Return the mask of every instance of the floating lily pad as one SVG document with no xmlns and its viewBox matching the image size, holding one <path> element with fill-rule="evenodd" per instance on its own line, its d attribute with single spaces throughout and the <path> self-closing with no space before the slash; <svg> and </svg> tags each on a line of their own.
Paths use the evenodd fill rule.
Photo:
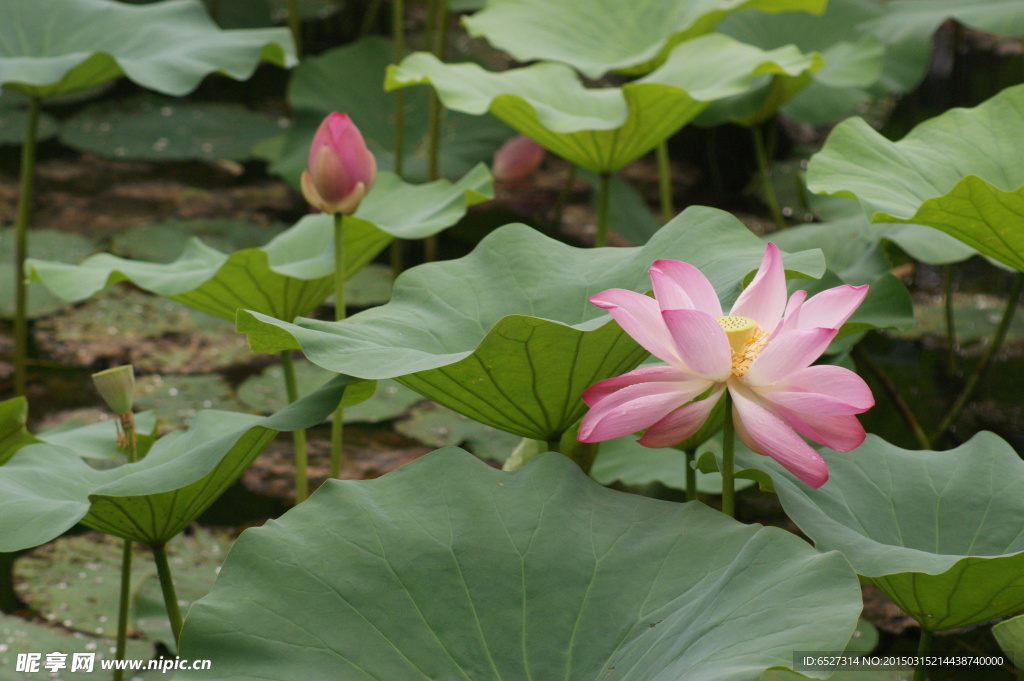
<svg viewBox="0 0 1024 681">
<path fill-rule="evenodd" d="M 486 8 L 463 21 L 471 35 L 485 38 L 492 44 L 508 52 L 519 61 L 549 60 L 569 64 L 590 78 L 599 78 L 608 71 L 647 72 L 663 60 L 671 48 L 677 44 L 712 31 L 717 23 L 733 11 L 750 8 L 760 13 L 798 11 L 821 13 L 827 0 L 693 0 L 683 3 L 647 0 L 625 3 L 615 0 L 564 0 L 554 3 L 543 0 L 491 0 Z"/>
<path fill-rule="evenodd" d="M 648 267 L 657 258 L 679 258 L 701 268 L 725 300 L 738 296 L 741 278 L 756 268 L 765 251 L 759 240 L 731 215 L 712 208 L 692 207 L 660 230 L 646 246 L 633 248 L 577 249 L 550 239 L 523 225 L 507 225 L 491 233 L 464 259 L 415 267 L 398 276 L 392 302 L 332 323 L 302 318 L 292 325 L 251 311 L 239 313 L 238 330 L 247 334 L 253 349 L 272 353 L 301 347 L 309 360 L 330 370 L 370 378 L 393 378 L 433 400 L 482 423 L 526 438 L 551 441 L 581 418 L 587 407 L 578 396 L 590 385 L 633 368 L 647 355 L 605 312 L 587 302 L 588 297 L 614 286 L 641 291 L 649 290 Z M 821 274 L 819 253 L 806 253 L 787 260 L 787 268 L 813 275 Z"/>
<path fill-rule="evenodd" d="M 174 262 L 165 264 L 129 260 L 108 254 L 95 255 L 76 266 L 33 260 L 26 265 L 31 275 L 64 300 L 81 301 L 108 285 L 127 280 L 144 289 L 221 318 L 234 320 L 237 309 L 252 309 L 286 320 L 311 312 L 327 298 L 334 285 L 333 217 L 323 214 L 307 216 L 263 247 L 240 250 L 228 255 L 196 239 L 189 240 L 184 253 Z M 346 218 L 345 235 L 346 276 L 350 277 L 377 255 L 394 238 L 420 238 L 434 234 L 460 220 L 469 206 L 490 198 L 490 175 L 481 165 L 457 183 L 440 180 L 424 185 L 411 185 L 390 174 L 380 174 L 374 188 L 354 216 Z"/>
<path fill-rule="evenodd" d="M 1024 463 L 1012 448 L 994 434 L 982 432 L 954 450 L 942 452 L 901 450 L 870 434 L 863 446 L 847 453 L 822 451 L 830 470 L 829 482 L 816 491 L 798 482 L 770 459 L 761 460 L 761 467 L 769 472 L 786 512 L 820 550 L 840 550 L 858 573 L 875 585 L 930 632 L 969 625 L 1024 610 L 1024 537 L 1017 522 L 1024 497 Z"/>
<path fill-rule="evenodd" d="M 164 543 L 179 533 L 222 494 L 278 432 L 308 428 L 320 423 L 332 412 L 354 379 L 340 376 L 315 393 L 266 418 L 233 412 L 205 411 L 197 414 L 189 431 L 176 431 L 158 440 L 143 460 L 99 471 L 86 464 L 78 455 L 63 448 L 39 443 L 21 449 L 0 471 L 0 551 L 11 551 L 34 547 L 58 536 L 78 522 L 113 535 L 148 544 Z"/>
<path fill-rule="evenodd" d="M 305 59 L 295 71 L 289 84 L 288 99 L 295 114 L 295 121 L 282 143 L 281 155 L 273 158 L 272 170 L 297 186 L 302 171 L 306 168 L 310 143 L 322 119 L 334 111 L 345 111 L 359 127 L 380 168 L 394 169 L 395 95 L 384 91 L 382 86 L 387 68 L 393 61 L 394 52 L 391 42 L 378 37 L 370 37 Z M 514 134 L 510 128 L 491 116 L 474 116 L 448 111 L 442 123 L 438 165 L 440 176 L 453 179 L 463 176 L 479 163 L 490 163 L 496 150 Z M 403 178 L 424 182 L 427 176 L 428 91 L 414 91 L 404 93 L 404 153 Z"/>
<path fill-rule="evenodd" d="M 42 665 L 46 660 L 46 653 L 55 652 L 66 654 L 67 667 L 58 670 L 60 679 L 68 681 L 95 681 L 101 668 L 101 661 L 116 659 L 114 641 L 104 638 L 96 638 L 54 627 L 29 621 L 13 615 L 0 614 L 0 679 L 7 681 L 51 681 L 56 677 Z M 128 640 L 126 650 L 126 659 L 148 660 L 156 656 L 152 644 L 146 641 Z M 24 653 L 42 653 L 40 671 L 32 673 L 16 671 L 18 655 Z M 75 653 L 94 654 L 92 671 L 79 670 L 73 673 L 69 671 Z M 143 678 L 148 681 L 165 676 L 158 671 L 132 674 L 131 679 Z"/>
<path fill-rule="evenodd" d="M 157 263 L 169 263 L 180 257 L 187 247 L 191 237 L 199 237 L 208 245 L 219 250 L 226 251 L 260 247 L 282 232 L 283 228 L 276 226 L 270 227 L 258 224 L 246 219 L 207 219 L 171 220 L 134 227 L 115 235 L 111 242 L 111 251 L 114 255 Z"/>
<path fill-rule="evenodd" d="M 288 68 L 297 62 L 290 34 L 283 28 L 222 31 L 211 21 L 202 3 L 195 0 L 172 0 L 138 7 L 108 0 L 35 0 L 29 3 L 3 3 L 0 7 L 0 84 L 35 97 L 47 97 L 84 90 L 123 76 L 145 88 L 173 96 L 190 92 L 209 74 L 217 72 L 239 80 L 248 80 L 262 59 Z"/>
<path fill-rule="evenodd" d="M 28 234 L 28 250 L 29 256 L 62 262 L 73 262 L 81 260 L 96 250 L 95 241 L 72 232 L 46 229 L 33 229 Z M 0 317 L 13 318 L 15 308 L 14 229 L 4 228 L 0 230 Z M 37 283 L 30 283 L 28 287 L 28 315 L 32 318 L 49 315 L 65 307 L 66 303 L 54 295 L 43 286 Z"/>
<path fill-rule="evenodd" d="M 496 470 L 462 450 L 439 450 L 373 482 L 327 481 L 315 495 L 274 523 L 245 532 L 233 548 L 210 595 L 193 605 L 180 640 L 183 657 L 217 659 L 217 669 L 175 675 L 183 680 L 258 676 L 265 679 L 332 678 L 351 673 L 369 678 L 576 679 L 655 679 L 755 681 L 766 667 L 791 665 L 793 649 L 841 649 L 853 631 L 862 604 L 858 583 L 841 555 L 816 553 L 795 536 L 775 528 L 742 525 L 700 504 L 673 504 L 603 489 L 560 454 L 544 454 L 513 474 Z"/>
<path fill-rule="evenodd" d="M 18 558 L 14 565 L 15 591 L 22 600 L 52 624 L 83 633 L 112 639 L 116 636 L 123 540 L 103 535 L 93 534 L 58 539 Z M 178 538 L 166 545 L 178 595 L 182 601 L 191 602 L 207 594 L 232 543 L 228 538 L 200 530 L 190 535 Z M 133 552 L 132 579 L 132 602 L 155 599 L 159 604 L 162 616 L 146 622 L 133 621 L 128 630 L 134 634 L 158 632 L 167 627 L 166 614 L 151 552 L 139 545 Z M 148 636 L 162 642 L 173 641 L 173 636 Z"/>
<path fill-rule="evenodd" d="M 216 374 L 194 375 L 154 374 L 138 377 L 136 385 L 136 404 L 139 409 L 153 410 L 161 421 L 172 423 L 190 423 L 201 410 L 208 409 L 235 411 L 243 410 L 224 378 Z"/>
<path fill-rule="evenodd" d="M 280 134 L 285 126 L 282 121 L 249 110 L 239 105 L 208 102 L 192 102 L 143 95 L 129 100 L 96 102 L 61 123 L 61 142 L 73 148 L 112 158 L 157 161 L 206 160 L 245 160 L 251 157 L 250 149 L 260 141 Z"/>
<path fill-rule="evenodd" d="M 475 115 L 491 113 L 560 156 L 592 172 L 611 172 L 642 156 L 694 118 L 713 101 L 747 91 L 759 75 L 774 74 L 780 82 L 804 78 L 823 64 L 818 54 L 804 55 L 793 45 L 767 52 L 720 35 L 706 35 L 675 47 L 663 65 L 651 73 L 620 88 L 587 89 L 572 69 L 559 64 L 543 63 L 493 74 L 473 64 L 445 64 L 429 53 L 415 53 L 388 70 L 386 85 L 390 90 L 430 82 L 447 108 Z"/>
<path fill-rule="evenodd" d="M 974 109 L 954 109 L 919 125 L 900 142 L 889 142 L 859 117 L 846 120 L 832 131 L 823 149 L 810 160 L 807 184 L 812 191 L 858 198 L 873 222 L 908 223 L 930 226 L 946 232 L 971 247 L 1019 271 L 1024 271 L 1024 233 L 1019 229 L 1020 215 L 1024 213 L 1024 166 L 1018 161 L 1024 152 L 1024 140 L 1016 131 L 1024 122 L 1024 86 L 1010 87 Z"/>
<path fill-rule="evenodd" d="M 408 418 L 395 424 L 395 429 L 400 433 L 435 448 L 454 445 L 467 447 L 480 458 L 504 461 L 520 442 L 521 438 L 480 423 L 454 411 L 433 403 L 428 403 L 419 407 L 414 407 Z"/>
</svg>

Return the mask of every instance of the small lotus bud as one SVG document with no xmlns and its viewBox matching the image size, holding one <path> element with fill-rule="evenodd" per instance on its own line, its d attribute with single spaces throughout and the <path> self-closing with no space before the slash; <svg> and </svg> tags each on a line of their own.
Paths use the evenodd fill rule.
<svg viewBox="0 0 1024 681">
<path fill-rule="evenodd" d="M 516 181 L 524 179 L 536 171 L 544 159 L 546 151 L 544 147 L 530 138 L 523 135 L 519 135 L 509 140 L 495 153 L 492 172 L 496 180 L 503 181 Z"/>
<path fill-rule="evenodd" d="M 118 415 L 131 413 L 134 401 L 135 381 L 133 367 L 129 365 L 123 365 L 99 372 L 92 375 L 94 383 L 99 393 L 111 410 Z"/>
<path fill-rule="evenodd" d="M 307 169 L 303 173 L 301 179 L 302 193 L 311 206 L 326 213 L 348 215 L 354 213 L 365 195 L 373 185 L 377 170 L 375 158 L 368 149 L 360 132 L 347 115 L 334 112 L 325 118 L 316 132 L 310 150 Z"/>
</svg>

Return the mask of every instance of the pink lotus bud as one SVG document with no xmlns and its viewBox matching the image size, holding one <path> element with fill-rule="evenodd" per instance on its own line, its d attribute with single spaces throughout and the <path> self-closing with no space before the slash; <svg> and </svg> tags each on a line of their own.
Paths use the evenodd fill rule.
<svg viewBox="0 0 1024 681">
<path fill-rule="evenodd" d="M 533 173 L 541 164 L 545 155 L 545 147 L 522 134 L 509 140 L 495 153 L 493 167 L 493 176 L 500 181 L 516 181 L 524 179 Z"/>
<path fill-rule="evenodd" d="M 301 180 L 302 193 L 311 206 L 326 213 L 348 215 L 354 213 L 365 195 L 373 185 L 377 171 L 375 158 L 368 149 L 360 132 L 347 115 L 333 112 L 324 119 L 314 136 L 309 155 L 307 170 L 303 172 Z"/>
</svg>

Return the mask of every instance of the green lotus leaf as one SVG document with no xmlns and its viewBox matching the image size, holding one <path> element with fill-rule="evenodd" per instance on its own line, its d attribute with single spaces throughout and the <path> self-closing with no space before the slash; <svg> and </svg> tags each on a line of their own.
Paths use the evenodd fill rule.
<svg viewBox="0 0 1024 681">
<path fill-rule="evenodd" d="M 1003 651 L 1008 655 L 1013 663 L 1018 669 L 1024 666 L 1024 616 L 1019 616 L 999 623 L 993 626 L 992 632 Z"/>
<path fill-rule="evenodd" d="M 38 443 L 46 443 L 57 446 L 73 446 L 79 455 L 85 458 L 106 459 L 117 456 L 122 451 L 117 448 L 117 427 L 114 419 L 79 427 L 70 423 L 33 434 L 27 430 L 28 404 L 24 397 L 16 397 L 0 402 L 0 465 L 6 463 L 23 447 Z M 157 427 L 155 413 L 144 412 L 135 415 L 139 452 L 145 455 L 154 440 Z"/>
<path fill-rule="evenodd" d="M 819 54 L 804 55 L 792 45 L 767 52 L 720 35 L 705 35 L 675 47 L 664 64 L 648 75 L 617 88 L 587 89 L 570 67 L 548 62 L 495 74 L 473 64 L 444 64 L 428 53 L 415 53 L 388 71 L 386 87 L 392 89 L 430 82 L 447 108 L 479 116 L 488 111 L 553 152 L 593 172 L 612 172 L 641 156 L 680 129 L 713 101 L 747 91 L 761 75 L 776 75 L 779 82 L 801 81 L 823 65 Z"/>
<path fill-rule="evenodd" d="M 195 520 L 242 472 L 278 432 L 311 427 L 320 423 L 332 412 L 355 379 L 342 376 L 270 417 L 211 410 L 197 413 L 188 432 L 177 431 L 158 440 L 143 460 L 101 470 L 88 466 L 75 449 L 51 444 L 36 444 L 25 447 L 0 469 L 0 551 L 12 551 L 32 547 L 53 539 L 77 523 L 141 543 L 158 544 L 166 542 Z"/>
<path fill-rule="evenodd" d="M 262 59 L 288 68 L 297 62 L 289 32 L 281 28 L 224 31 L 215 26 L 198 0 L 172 0 L 138 7 L 108 0 L 35 0 L 0 4 L 0 85 L 37 97 L 48 97 L 84 90 L 123 76 L 145 88 L 171 95 L 183 95 L 193 90 L 205 76 L 215 72 L 240 80 L 248 80 Z"/>
<path fill-rule="evenodd" d="M 883 15 L 863 26 L 887 42 L 893 43 L 911 40 L 915 42 L 930 43 L 932 36 L 941 25 L 951 18 L 961 24 L 986 32 L 1004 36 L 1024 36 L 1024 16 L 1020 11 L 1020 5 L 1014 0 L 976 0 L 966 3 L 956 0 L 892 0 Z"/>
<path fill-rule="evenodd" d="M 1024 152 L 1024 139 L 1017 131 L 1024 123 L 1024 86 L 1009 88 L 974 109 L 954 109 L 919 125 L 899 142 L 890 142 L 859 118 L 848 119 L 833 130 L 822 150 L 811 159 L 807 184 L 812 191 L 858 198 L 873 222 L 924 224 L 946 232 L 979 252 L 1020 271 L 1024 271 L 1024 231 L 1019 229 L 1020 215 L 1024 213 L 1024 166 L 1018 162 Z"/>
<path fill-rule="evenodd" d="M 643 248 L 579 249 L 550 239 L 523 225 L 507 225 L 486 236 L 470 255 L 455 261 L 427 264 L 408 270 L 396 279 L 392 302 L 333 323 L 301 318 L 292 325 L 256 312 L 240 311 L 236 325 L 256 351 L 273 352 L 301 347 L 308 360 L 332 371 L 368 378 L 393 378 L 433 400 L 482 423 L 531 439 L 548 441 L 563 434 L 587 409 L 578 396 L 591 384 L 633 368 L 648 354 L 587 298 L 614 286 L 645 292 L 649 287 L 648 267 L 657 258 L 676 258 L 703 270 L 723 298 L 735 298 L 742 278 L 756 268 L 764 255 L 764 245 L 730 214 L 710 208 L 692 207 L 661 229 Z M 822 274 L 820 253 L 811 252 L 788 258 L 787 268 L 814 276 Z"/>
<path fill-rule="evenodd" d="M 1024 497 L 1024 463 L 1007 443 L 994 434 L 983 432 L 951 451 L 913 451 L 900 449 L 872 435 L 856 450 L 845 453 L 822 450 L 830 471 L 830 480 L 818 490 L 810 490 L 765 456 L 757 463 L 770 474 L 785 511 L 820 550 L 840 550 L 858 573 L 874 584 L 927 630 L 938 631 L 972 624 L 1024 610 L 1024 537 L 1018 521 Z"/>
<path fill-rule="evenodd" d="M 238 309 L 252 309 L 287 321 L 312 311 L 333 291 L 334 258 L 332 216 L 321 214 L 305 217 L 261 248 L 242 249 L 229 255 L 192 238 L 182 255 L 172 263 L 153 263 L 126 259 L 108 254 L 93 255 L 78 266 L 30 259 L 26 266 L 32 278 L 66 301 L 77 301 L 90 297 L 102 288 L 126 280 L 143 289 L 173 299 L 214 316 L 233 320 Z M 441 180 L 425 185 L 409 185 L 390 173 L 381 173 L 374 188 L 355 215 L 345 219 L 346 271 L 348 278 L 376 256 L 394 238 L 423 238 L 456 223 L 465 213 L 468 206 L 490 198 L 490 174 L 481 165 L 456 184 Z"/>
<path fill-rule="evenodd" d="M 822 13 L 828 0 L 694 0 L 679 3 L 660 0 L 639 0 L 627 4 L 617 0 L 565 0 L 556 3 L 543 0 L 490 0 L 486 9 L 464 19 L 463 23 L 471 35 L 484 38 L 522 62 L 549 60 L 571 65 L 589 78 L 599 78 L 609 71 L 644 73 L 660 62 L 675 45 L 710 32 L 729 13 L 745 9 L 756 10 L 760 13 L 798 11 Z"/>
<path fill-rule="evenodd" d="M 176 673 L 180 679 L 293 678 L 464 679 L 666 679 L 754 681 L 766 667 L 790 665 L 794 649 L 841 649 L 853 632 L 862 603 L 854 574 L 839 554 L 818 554 L 796 537 L 779 529 L 742 525 L 700 504 L 673 504 L 609 490 L 594 483 L 564 457 L 546 453 L 512 474 L 496 470 L 460 449 L 439 450 L 375 481 L 329 481 L 307 502 L 261 528 L 246 531 L 235 544 L 210 594 L 193 605 L 180 638 L 182 656 L 218 660 L 211 671 Z"/>
<path fill-rule="evenodd" d="M 396 93 L 385 92 L 382 86 L 388 66 L 394 62 L 394 48 L 392 42 L 379 37 L 369 37 L 306 59 L 292 73 L 288 88 L 288 101 L 295 115 L 292 126 L 283 140 L 283 150 L 269 155 L 273 161 L 271 169 L 297 186 L 302 171 L 306 168 L 310 143 L 321 121 L 333 111 L 345 111 L 358 126 L 381 169 L 394 169 Z M 442 177 L 459 178 L 480 162 L 491 163 L 494 153 L 514 132 L 492 116 L 474 116 L 448 111 L 441 124 L 438 169 Z M 404 153 L 402 177 L 416 181 L 425 181 L 428 175 L 428 114 L 430 94 L 424 89 L 405 91 L 403 103 Z"/>
</svg>

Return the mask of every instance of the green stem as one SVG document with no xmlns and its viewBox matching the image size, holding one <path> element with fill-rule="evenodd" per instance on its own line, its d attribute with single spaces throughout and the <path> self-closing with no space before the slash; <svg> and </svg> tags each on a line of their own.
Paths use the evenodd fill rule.
<svg viewBox="0 0 1024 681">
<path fill-rule="evenodd" d="M 14 325 L 15 347 L 15 395 L 20 396 L 25 394 L 27 378 L 26 360 L 28 339 L 27 308 L 27 284 L 24 273 L 24 267 L 27 256 L 27 236 L 34 185 L 37 135 L 41 104 L 40 97 L 31 97 L 22 148 L 20 176 L 20 186 L 15 227 L 15 260 L 14 267 L 16 306 Z"/>
<path fill-rule="evenodd" d="M 1024 273 L 1017 273 L 1014 277 L 1007 303 L 991 343 L 976 369 L 968 379 L 960 393 L 940 423 L 931 440 L 935 443 L 948 429 L 972 395 L 980 380 L 988 370 L 998 352 L 1001 348 L 1013 319 L 1024 282 Z"/>
<path fill-rule="evenodd" d="M 732 411 L 732 398 L 726 390 L 725 418 L 723 426 L 723 454 L 721 476 L 722 474 L 722 512 L 731 517 L 735 517 L 735 497 L 734 474 L 735 459 L 734 438 L 734 429 Z"/>
<path fill-rule="evenodd" d="M 183 619 L 178 602 L 166 550 L 166 545 L 161 543 L 151 545 L 168 616 L 175 643 L 178 643 L 183 623 Z"/>
<path fill-rule="evenodd" d="M 762 129 L 760 125 L 755 125 L 751 127 L 758 170 L 762 191 L 762 197 L 769 209 L 778 230 L 786 228 L 787 224 L 780 210 L 771 180 L 771 175 L 769 162 Z"/>
<path fill-rule="evenodd" d="M 854 358 L 857 363 L 867 367 L 879 382 L 889 398 L 897 409 L 905 422 L 911 430 L 921 449 L 927 450 L 931 448 L 931 442 L 911 409 L 901 395 L 898 389 L 891 379 L 869 353 L 858 344 L 853 349 Z"/>
<path fill-rule="evenodd" d="M 610 173 L 606 172 L 598 173 L 598 188 L 597 217 L 597 228 L 594 246 L 601 247 L 607 246 L 608 236 L 608 219 L 610 192 Z"/>
<path fill-rule="evenodd" d="M 295 454 L 295 470 L 296 474 L 295 491 L 296 503 L 300 503 L 308 497 L 308 453 L 306 433 L 304 429 L 294 430 L 292 435 Z M 287 396 L 289 404 L 297 401 L 299 397 L 293 359 L 290 350 L 281 351 L 281 361 Z"/>
<path fill-rule="evenodd" d="M 124 538 L 123 544 L 117 636 L 116 649 L 115 655 L 117 660 L 124 660 L 126 653 L 127 633 L 130 604 L 133 541 Z M 125 444 L 127 455 L 127 461 L 131 463 L 138 460 L 137 441 L 134 417 L 131 411 L 118 415 L 125 438 Z M 113 676 L 114 681 L 122 681 L 124 673 L 122 669 L 115 669 Z"/>
<path fill-rule="evenodd" d="M 298 4 L 299 0 L 287 0 L 288 25 L 294 41 L 297 58 L 301 58 L 302 52 L 301 18 Z"/>
<path fill-rule="evenodd" d="M 956 374 L 957 368 L 957 360 L 956 349 L 957 345 L 955 324 L 952 275 L 953 269 L 951 265 L 947 264 L 943 270 L 943 289 L 948 351 L 947 357 L 948 363 L 948 370 L 951 376 Z"/>
<path fill-rule="evenodd" d="M 345 285 L 346 279 L 344 241 L 344 214 L 334 214 L 334 244 L 335 266 L 334 278 L 335 320 L 339 321 L 345 319 L 346 314 L 345 303 Z M 334 413 L 331 430 L 330 477 L 335 478 L 339 477 L 343 459 L 343 408 L 339 405 Z"/>
<path fill-rule="evenodd" d="M 660 208 L 664 222 L 668 222 L 674 215 L 672 183 L 670 160 L 667 140 L 663 140 L 657 147 L 657 162 L 659 177 Z"/>
<path fill-rule="evenodd" d="M 693 465 L 695 458 L 695 453 L 693 449 L 685 451 L 686 479 L 686 501 L 696 501 L 698 498 L 698 493 L 696 479 L 696 471 Z"/>
<path fill-rule="evenodd" d="M 400 88 L 393 93 L 395 104 L 394 135 L 394 156 L 393 167 L 394 173 L 400 177 L 404 174 L 404 90 Z M 392 0 L 392 13 L 393 63 L 397 64 L 404 58 L 406 49 L 405 42 L 405 21 L 404 0 Z M 396 247 L 392 245 L 393 252 Z"/>
<path fill-rule="evenodd" d="M 432 89 L 428 114 L 428 181 L 433 181 L 439 178 L 440 129 L 443 116 L 443 107 L 436 91 Z M 440 60 L 444 62 L 447 44 L 448 0 L 431 0 L 429 10 L 431 35 L 428 35 L 432 52 Z M 424 249 L 424 260 L 431 263 L 437 259 L 438 247 L 438 239 L 435 234 L 425 238 Z"/>
<path fill-rule="evenodd" d="M 564 208 L 567 203 L 575 181 L 576 175 L 576 166 L 570 163 L 567 171 L 566 178 L 556 200 L 553 212 L 552 221 L 552 228 L 556 230 L 560 229 Z"/>
<path fill-rule="evenodd" d="M 925 657 L 930 653 L 932 646 L 932 641 L 933 637 L 932 632 L 926 630 L 922 628 L 920 635 L 917 651 L 918 657 Z M 916 666 L 914 674 L 914 681 L 926 681 L 927 675 L 927 671 L 924 664 L 920 664 Z"/>
</svg>

